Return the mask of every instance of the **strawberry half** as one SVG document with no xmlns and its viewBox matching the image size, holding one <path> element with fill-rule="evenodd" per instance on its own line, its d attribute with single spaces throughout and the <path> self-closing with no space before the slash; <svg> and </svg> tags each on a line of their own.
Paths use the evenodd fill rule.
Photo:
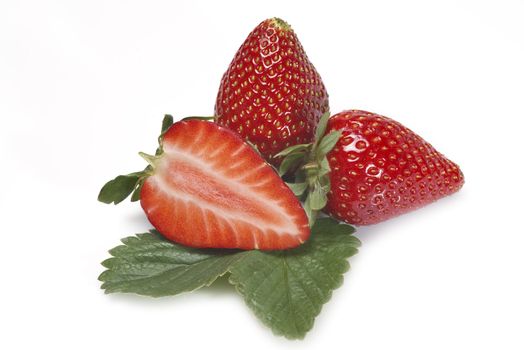
<svg viewBox="0 0 524 350">
<path fill-rule="evenodd" d="M 296 247 L 308 239 L 310 232 L 306 215 L 299 201 L 269 164 L 264 161 L 261 156 L 233 132 L 214 123 L 196 120 L 188 120 L 175 123 L 167 129 L 161 138 L 160 148 L 155 156 L 140 154 L 151 164 L 137 181 L 141 182 L 140 197 L 141 205 L 152 225 L 166 238 L 188 246 L 199 247 L 253 249 L 270 250 Z"/>
<path fill-rule="evenodd" d="M 292 28 L 284 21 L 278 18 L 272 18 L 262 22 L 252 31 L 236 53 L 221 81 L 215 107 L 216 122 L 233 130 L 255 146 L 267 161 L 276 165 L 281 161 L 273 156 L 285 148 L 296 144 L 312 142 L 314 132 L 321 115 L 329 110 L 328 95 L 321 78 L 310 61 Z"/>
<path fill-rule="evenodd" d="M 364 111 L 348 110 L 335 115 L 329 119 L 323 118 L 320 124 L 316 142 L 309 145 L 298 145 L 282 152 L 286 157 L 281 165 L 291 162 L 301 162 L 296 177 L 298 182 L 290 185 L 299 196 L 306 195 L 305 208 L 311 217 L 317 211 L 322 210 L 336 218 L 352 224 L 361 225 L 374 224 L 416 209 L 457 191 L 464 185 L 464 177 L 458 166 L 433 148 L 430 144 L 412 131 L 396 121 L 380 115 Z"/>
</svg>

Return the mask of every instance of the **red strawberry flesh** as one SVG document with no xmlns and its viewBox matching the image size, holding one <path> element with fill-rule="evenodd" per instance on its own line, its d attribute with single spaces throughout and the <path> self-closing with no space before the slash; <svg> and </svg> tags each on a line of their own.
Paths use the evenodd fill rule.
<svg viewBox="0 0 524 350">
<path fill-rule="evenodd" d="M 141 204 L 153 226 L 167 238 L 188 246 L 201 247 L 254 249 L 272 250 L 295 247 L 307 240 L 309 233 L 308 220 L 298 200 L 270 166 L 248 145 L 232 132 L 213 123 L 192 120 L 175 123 L 163 137 L 163 154 L 155 163 L 154 174 L 146 179 L 141 191 Z"/>
</svg>

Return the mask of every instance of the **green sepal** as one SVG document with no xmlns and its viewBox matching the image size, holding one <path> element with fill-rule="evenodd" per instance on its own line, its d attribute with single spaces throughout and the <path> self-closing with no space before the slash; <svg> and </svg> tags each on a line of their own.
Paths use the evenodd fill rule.
<svg viewBox="0 0 524 350">
<path fill-rule="evenodd" d="M 141 188 L 145 179 L 150 176 L 153 170 L 153 166 L 149 165 L 142 171 L 124 175 L 120 175 L 106 183 L 102 188 L 98 196 L 98 200 L 104 203 L 110 204 L 111 203 L 118 204 L 131 195 L 131 202 L 139 201 Z M 159 158 L 163 152 L 162 143 L 164 135 L 173 124 L 173 117 L 167 113 L 162 120 L 162 126 L 160 135 L 158 138 L 158 146 L 155 152 L 155 156 L 150 156 L 140 152 L 140 155 L 149 162 L 154 158 Z"/>
<path fill-rule="evenodd" d="M 320 181 L 316 181 L 312 186 L 310 185 L 310 190 L 308 196 L 310 205 L 312 210 L 314 211 L 318 211 L 324 208 L 327 203 L 327 192 L 325 191 L 325 187 L 321 185 Z"/>
<path fill-rule="evenodd" d="M 140 196 L 141 190 L 143 186 L 145 178 L 139 180 L 136 187 L 131 196 L 131 202 L 135 202 L 139 200 L 140 200 Z"/>
<path fill-rule="evenodd" d="M 126 175 L 120 175 L 111 180 L 104 185 L 100 191 L 97 199 L 101 202 L 108 204 L 114 203 L 115 205 L 121 202 L 127 198 L 135 189 L 143 173 L 139 172 L 140 173 L 133 173 Z"/>
<path fill-rule="evenodd" d="M 334 147 L 342 134 L 340 131 L 334 131 L 324 136 L 319 143 L 317 150 L 317 154 L 316 154 L 318 158 L 324 158 Z"/>
<path fill-rule="evenodd" d="M 328 119 L 329 121 L 330 114 L 329 112 L 325 112 L 321 117 L 318 124 L 317 123 L 317 128 L 315 132 L 315 143 L 316 145 L 320 141 L 324 134 L 327 127 Z"/>
<path fill-rule="evenodd" d="M 162 146 L 163 140 L 163 138 L 165 134 L 173 124 L 174 122 L 172 115 L 166 114 L 163 119 L 162 122 L 161 132 L 159 136 L 158 137 L 158 147 L 155 152 L 155 156 L 161 155 L 163 152 Z"/>
<path fill-rule="evenodd" d="M 319 177 L 319 182 L 321 187 L 323 191 L 326 195 L 330 192 L 331 186 L 331 182 L 329 176 L 323 176 Z"/>
<path fill-rule="evenodd" d="M 278 172 L 280 176 L 282 176 L 286 174 L 289 170 L 291 170 L 296 167 L 302 162 L 305 157 L 304 152 L 299 152 L 301 153 L 291 153 L 289 154 L 285 157 L 280 165 Z"/>
<path fill-rule="evenodd" d="M 322 177 L 328 174 L 331 170 L 329 163 L 326 157 L 324 157 L 320 160 L 319 165 L 318 176 L 321 177 Z"/>
<path fill-rule="evenodd" d="M 311 206 L 311 200 L 309 195 L 308 195 L 305 200 L 303 204 L 303 208 L 308 218 L 308 222 L 310 227 L 312 228 L 314 226 L 318 212 L 312 209 Z"/>
<path fill-rule="evenodd" d="M 302 196 L 302 194 L 306 191 L 307 187 L 307 183 L 303 182 L 298 182 L 300 183 L 286 183 L 287 186 L 291 189 L 294 194 L 298 197 Z"/>
<path fill-rule="evenodd" d="M 166 114 L 163 119 L 162 124 L 161 132 L 161 136 L 163 136 L 168 129 L 173 125 L 174 121 L 172 115 Z"/>
<path fill-rule="evenodd" d="M 300 152 L 306 152 L 311 146 L 311 144 L 296 144 L 285 149 L 273 156 L 275 158 L 286 156 L 293 153 Z"/>
<path fill-rule="evenodd" d="M 300 190 L 297 191 L 299 198 L 307 192 L 303 206 L 308 216 L 311 225 L 313 225 L 317 213 L 323 209 L 327 203 L 327 196 L 330 190 L 330 181 L 329 174 L 331 170 L 327 158 L 327 154 L 335 147 L 342 134 L 340 130 L 333 131 L 325 135 L 330 114 L 326 112 L 320 119 L 315 132 L 315 138 L 314 142 L 306 147 L 299 145 L 287 149 L 280 153 L 288 154 L 287 157 L 293 156 L 298 153 L 301 157 L 300 161 L 302 165 L 295 172 L 295 184 L 287 183 L 290 188 L 296 187 Z M 283 170 L 288 171 L 292 167 L 286 166 Z M 307 188 L 303 188 L 305 182 Z M 281 170 L 280 174 L 286 173 Z"/>
</svg>

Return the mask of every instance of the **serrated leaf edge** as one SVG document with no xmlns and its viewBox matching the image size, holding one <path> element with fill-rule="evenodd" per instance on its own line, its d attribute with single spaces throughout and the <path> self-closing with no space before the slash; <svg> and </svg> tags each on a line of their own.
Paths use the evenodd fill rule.
<svg viewBox="0 0 524 350">
<path fill-rule="evenodd" d="M 235 275 L 231 272 L 231 268 L 238 263 L 241 263 L 241 259 L 230 266 L 230 274 L 228 281 L 231 285 L 233 285 L 237 293 L 241 296 L 245 303 L 252 311 L 260 322 L 270 329 L 274 335 L 282 336 L 290 340 L 300 340 L 304 339 L 308 332 L 313 329 L 316 319 L 321 312 L 325 304 L 327 304 L 331 299 L 334 291 L 340 288 L 344 283 L 344 275 L 350 270 L 351 266 L 348 260 L 351 257 L 357 254 L 361 245 L 361 241 L 352 234 L 355 232 L 354 226 L 341 223 L 329 217 L 330 221 L 329 225 L 340 226 L 347 226 L 351 228 L 351 232 L 347 233 L 354 242 L 356 244 L 351 246 L 352 250 L 350 254 L 344 257 L 345 266 L 340 273 L 340 280 L 335 287 L 328 291 L 327 295 L 320 302 L 320 306 L 317 312 L 313 314 L 311 325 L 304 333 L 296 337 L 282 332 L 275 328 L 264 318 L 262 313 L 258 312 L 257 310 L 247 297 L 242 293 L 242 283 L 235 279 Z M 288 271 L 293 270 L 288 266 Z M 316 243 L 321 245 L 322 245 L 321 241 Z M 283 257 L 284 262 L 287 257 Z"/>
<path fill-rule="evenodd" d="M 123 257 L 118 255 L 117 251 L 125 247 L 129 248 L 130 246 L 128 242 L 131 241 L 143 239 L 152 236 L 156 236 L 168 242 L 172 243 L 164 238 L 155 230 L 151 230 L 148 232 L 142 233 L 138 233 L 132 236 L 125 237 L 120 240 L 122 244 L 114 247 L 108 251 L 111 256 L 100 263 L 106 269 L 98 276 L 98 280 L 103 284 L 99 287 L 103 289 L 105 294 L 121 293 L 126 294 L 132 294 L 141 296 L 145 296 L 153 298 L 157 298 L 173 296 L 187 293 L 195 291 L 204 287 L 208 287 L 219 278 L 229 273 L 230 273 L 230 266 L 222 273 L 207 282 L 200 285 L 191 290 L 184 291 L 173 295 L 172 294 L 166 295 L 157 295 L 143 294 L 131 291 L 113 290 L 107 289 L 107 282 L 104 277 L 109 272 L 112 265 L 111 262 Z M 236 264 L 244 255 L 251 251 L 240 251 L 234 255 L 238 257 L 231 265 Z M 199 263 L 208 259 L 207 258 L 199 262 Z M 144 278 L 149 278 L 152 276 L 148 276 Z"/>
<path fill-rule="evenodd" d="M 313 317 L 313 321 L 308 329 L 306 329 L 304 333 L 299 336 L 295 337 L 280 331 L 277 329 L 263 317 L 263 314 L 257 310 L 247 297 L 246 298 L 242 291 L 242 283 L 236 280 L 235 279 L 234 274 L 229 271 L 231 273 L 228 279 L 228 281 L 235 289 L 237 293 L 241 296 L 245 303 L 251 310 L 256 316 L 259 321 L 261 322 L 272 331 L 272 333 L 278 336 L 282 336 L 290 340 L 300 340 L 304 339 L 308 332 L 312 330 L 314 326 L 315 320 L 321 312 L 324 305 L 328 303 L 331 299 L 334 291 L 338 289 L 343 285 L 344 281 L 344 274 L 350 270 L 350 263 L 345 259 L 345 266 L 343 270 L 340 275 L 341 279 L 339 283 L 332 289 L 328 292 L 325 298 L 320 301 L 320 307 L 317 312 L 314 313 Z M 358 248 L 354 248 L 356 251 L 352 254 L 344 258 L 346 259 L 358 253 Z M 238 261 L 235 263 L 239 263 L 242 261 Z M 297 329 L 297 333 L 299 333 L 298 328 Z"/>
</svg>

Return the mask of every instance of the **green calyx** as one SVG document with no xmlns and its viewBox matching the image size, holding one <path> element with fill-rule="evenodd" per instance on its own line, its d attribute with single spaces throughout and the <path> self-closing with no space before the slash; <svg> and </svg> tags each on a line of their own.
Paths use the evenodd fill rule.
<svg viewBox="0 0 524 350">
<path fill-rule="evenodd" d="M 161 155 L 162 154 L 153 156 L 143 152 L 141 152 L 137 153 L 146 161 L 153 170 L 156 168 L 156 164 L 159 159 L 161 158 Z"/>
<path fill-rule="evenodd" d="M 140 156 L 147 161 L 149 165 L 144 170 L 124 175 L 120 175 L 106 183 L 99 192 L 98 199 L 101 202 L 108 204 L 114 203 L 115 205 L 121 202 L 131 195 L 131 202 L 138 201 L 140 198 L 140 192 L 145 179 L 150 176 L 153 172 L 157 162 L 163 153 L 162 144 L 164 135 L 173 123 L 173 117 L 170 115 L 165 115 L 162 124 L 161 134 L 158 138 L 158 142 L 159 146 L 156 150 L 155 155 L 150 155 L 139 151 Z"/>
<path fill-rule="evenodd" d="M 327 155 L 334 147 L 338 141 L 341 135 L 341 131 L 335 131 L 325 134 L 329 117 L 329 113 L 325 113 L 321 118 L 318 124 L 314 142 L 309 144 L 298 144 L 285 149 L 276 155 L 276 157 L 284 157 L 279 168 L 279 175 L 283 176 L 291 172 L 294 176 L 294 183 L 287 182 L 287 184 L 297 197 L 302 200 L 304 209 L 309 218 L 310 226 L 313 226 L 317 215 L 327 204 L 327 196 L 330 190 L 330 181 L 329 174 L 331 170 L 328 163 Z"/>
<path fill-rule="evenodd" d="M 280 29 L 284 31 L 288 31 L 291 30 L 291 26 L 288 23 L 281 19 L 276 17 L 275 17 L 270 20 L 275 26 L 275 27 Z"/>
</svg>

